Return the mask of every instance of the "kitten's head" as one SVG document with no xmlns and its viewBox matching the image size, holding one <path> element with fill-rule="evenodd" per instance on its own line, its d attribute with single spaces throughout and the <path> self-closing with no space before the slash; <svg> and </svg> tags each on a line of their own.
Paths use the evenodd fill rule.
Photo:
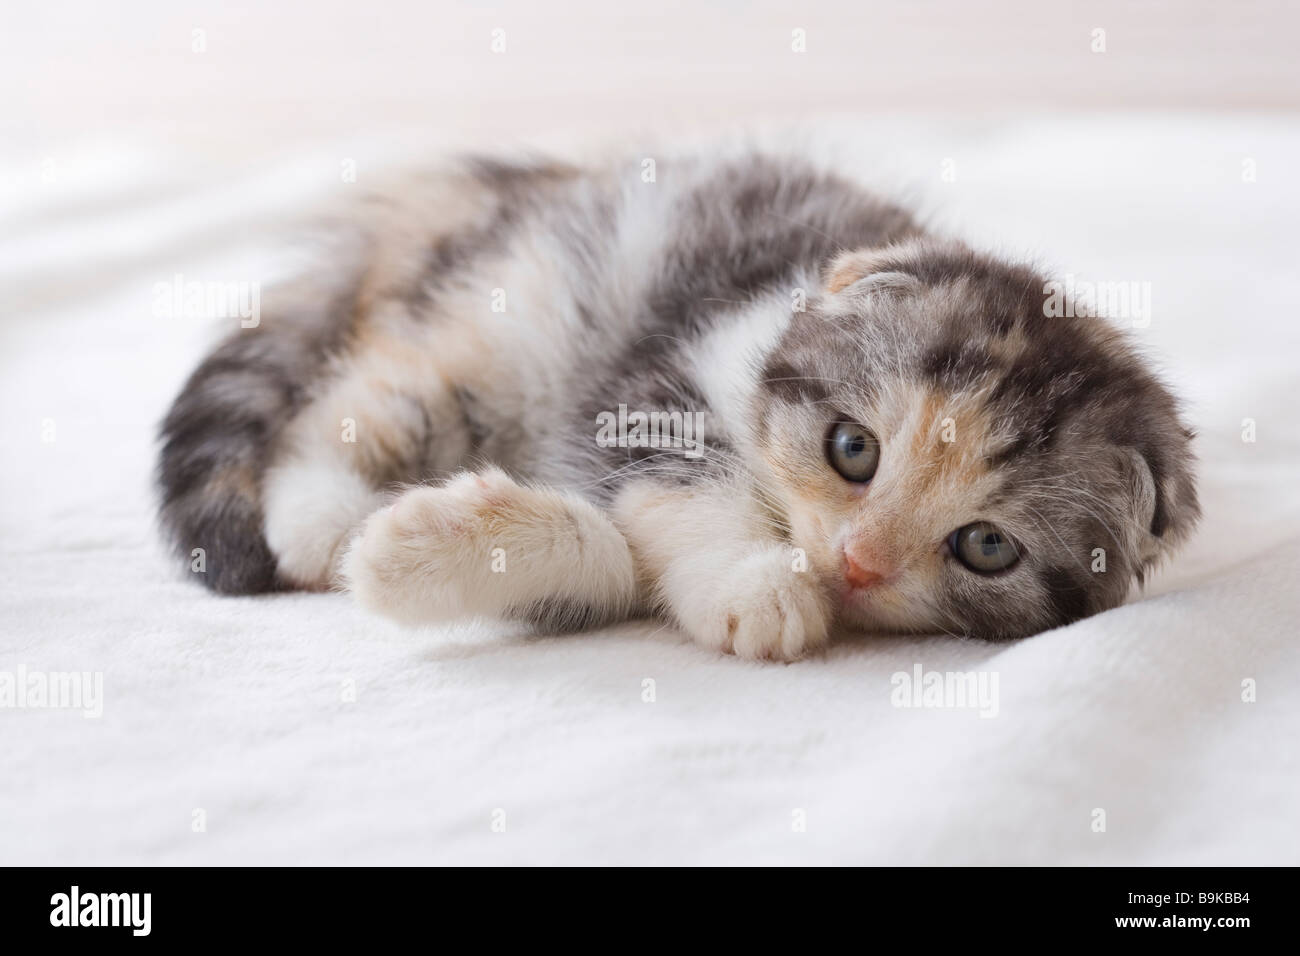
<svg viewBox="0 0 1300 956">
<path fill-rule="evenodd" d="M 794 540 L 838 599 L 847 624 L 880 630 L 942 630 L 989 638 L 1017 638 L 1117 606 L 1148 567 L 1188 535 L 1199 514 L 1191 468 L 1190 433 L 1179 421 L 1175 401 L 1106 319 L 1045 315 L 1045 278 L 1032 270 L 981 255 L 958 243 L 920 240 L 885 248 L 844 254 L 827 267 L 823 288 L 794 319 L 763 370 L 754 421 L 756 442 Z"/>
</svg>

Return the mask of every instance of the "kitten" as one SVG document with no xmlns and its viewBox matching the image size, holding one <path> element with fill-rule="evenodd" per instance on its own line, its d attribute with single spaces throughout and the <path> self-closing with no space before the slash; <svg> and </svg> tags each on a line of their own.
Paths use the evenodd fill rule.
<svg viewBox="0 0 1300 956">
<path fill-rule="evenodd" d="M 205 584 L 224 594 L 346 585 L 367 608 L 409 623 L 485 614 L 567 629 L 648 613 L 664 614 L 705 646 L 753 658 L 792 659 L 826 642 L 832 626 L 1013 639 L 1117 606 L 1146 569 L 1187 535 L 1198 517 L 1189 441 L 1172 398 L 1115 330 L 1100 319 L 1045 317 L 1045 276 L 926 233 L 905 210 L 799 161 L 747 155 L 660 162 L 655 183 L 642 182 L 639 167 L 585 171 L 554 164 L 469 160 L 372 203 L 362 254 L 350 257 L 314 303 L 272 314 L 219 346 L 191 377 L 162 426 L 162 519 L 180 553 L 206 549 Z"/>
</svg>

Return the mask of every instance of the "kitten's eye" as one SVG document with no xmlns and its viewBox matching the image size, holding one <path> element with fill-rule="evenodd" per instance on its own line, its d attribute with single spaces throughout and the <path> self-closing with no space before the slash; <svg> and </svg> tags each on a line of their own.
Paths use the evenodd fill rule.
<svg viewBox="0 0 1300 956">
<path fill-rule="evenodd" d="M 977 522 L 954 531 L 949 543 L 953 554 L 970 570 L 983 574 L 990 574 L 1010 568 L 1019 560 L 1019 553 L 1013 542 L 993 525 L 986 522 Z"/>
<path fill-rule="evenodd" d="M 879 443 L 874 435 L 861 425 L 841 422 L 835 425 L 827 437 L 827 454 L 829 462 L 840 475 L 849 481 L 861 483 L 869 481 L 876 471 L 880 455 Z"/>
</svg>

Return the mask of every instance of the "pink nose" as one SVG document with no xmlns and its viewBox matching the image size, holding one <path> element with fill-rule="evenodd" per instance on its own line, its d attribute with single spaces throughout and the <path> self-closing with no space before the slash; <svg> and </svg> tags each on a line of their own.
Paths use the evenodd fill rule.
<svg viewBox="0 0 1300 956">
<path fill-rule="evenodd" d="M 854 588 L 870 588 L 885 580 L 888 574 L 877 570 L 872 566 L 864 566 L 846 551 L 844 555 L 845 575 L 846 582 Z"/>
</svg>

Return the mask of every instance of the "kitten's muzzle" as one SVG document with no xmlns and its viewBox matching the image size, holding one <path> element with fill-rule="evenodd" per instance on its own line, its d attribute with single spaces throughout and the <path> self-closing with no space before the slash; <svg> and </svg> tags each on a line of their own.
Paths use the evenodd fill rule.
<svg viewBox="0 0 1300 956">
<path fill-rule="evenodd" d="M 843 578 L 850 587 L 857 589 L 867 589 L 885 582 L 893 576 L 895 572 L 893 568 L 886 567 L 878 558 L 861 553 L 852 554 L 846 549 L 843 555 Z"/>
</svg>

